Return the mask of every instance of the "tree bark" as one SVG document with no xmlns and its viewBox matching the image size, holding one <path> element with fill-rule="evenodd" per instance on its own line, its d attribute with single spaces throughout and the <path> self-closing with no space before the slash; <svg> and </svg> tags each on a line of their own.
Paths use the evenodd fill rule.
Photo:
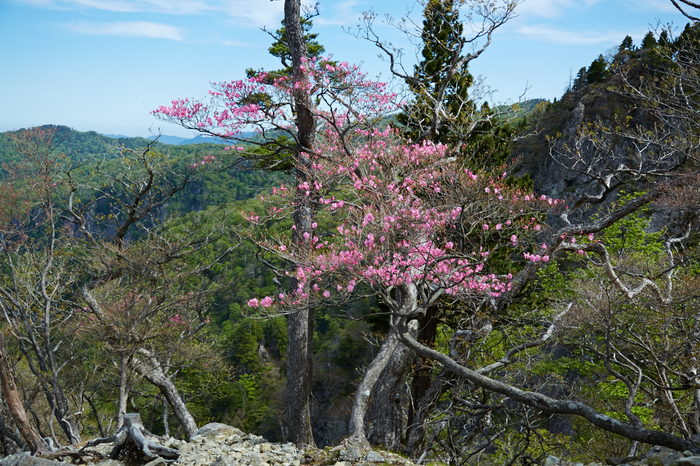
<svg viewBox="0 0 700 466">
<path fill-rule="evenodd" d="M 124 423 L 124 415 L 126 414 L 129 388 L 128 385 L 128 356 L 123 353 L 120 356 L 120 376 L 118 398 L 117 423 L 117 429 L 120 429 Z"/>
<path fill-rule="evenodd" d="M 287 393 L 289 440 L 298 445 L 314 445 L 309 409 L 313 372 L 312 363 L 313 309 L 303 305 L 288 317 L 288 348 Z M 316 125 L 311 98 L 305 86 L 297 86 L 293 92 L 294 108 L 297 131 L 296 177 L 298 185 L 308 180 L 306 170 L 310 165 L 307 153 L 313 152 L 315 144 Z M 303 68 L 303 61 L 308 55 L 301 19 L 300 0 L 285 0 L 285 28 L 292 64 L 293 73 L 292 78 L 295 82 L 307 82 L 307 75 Z M 292 241 L 297 250 L 310 246 L 310 241 L 303 238 L 303 233 L 309 233 L 312 237 L 312 227 L 314 212 L 312 198 L 306 195 L 305 190 L 298 188 L 295 196 L 294 227 Z M 293 280 L 292 287 L 296 290 L 296 284 Z"/>
<path fill-rule="evenodd" d="M 396 346 L 390 359 L 376 383 L 373 392 L 367 421 L 368 427 L 368 439 L 370 444 L 380 446 L 386 449 L 397 451 L 403 449 L 402 440 L 406 424 L 405 408 L 406 394 L 406 381 L 415 360 L 415 352 L 399 342 Z"/>
<path fill-rule="evenodd" d="M 0 384 L 2 388 L 2 392 L 9 409 L 10 414 L 20 433 L 29 447 L 32 453 L 43 452 L 49 449 L 43 440 L 32 428 L 27 417 L 22 401 L 16 388 L 7 358 L 4 343 L 4 336 L 0 331 Z"/>
<path fill-rule="evenodd" d="M 416 406 L 420 403 L 424 396 L 428 391 L 432 382 L 432 368 L 427 359 L 422 357 L 418 357 L 411 384 L 411 401 L 408 407 L 408 417 L 407 424 L 408 428 L 406 436 L 409 438 L 414 424 Z M 437 319 L 438 307 L 434 305 L 429 307 L 424 318 L 419 319 L 419 331 L 417 337 L 418 341 L 429 347 L 433 347 L 437 334 Z"/>
<path fill-rule="evenodd" d="M 368 367 L 356 393 L 349 424 L 350 437 L 355 444 L 369 446 L 366 436 L 364 421 L 376 383 L 389 362 L 399 342 L 397 329 L 392 316 L 392 324 L 389 332 L 378 353 Z M 397 290 L 397 300 L 401 308 L 411 310 L 415 308 L 417 303 L 417 290 L 415 285 L 402 285 Z"/>
<path fill-rule="evenodd" d="M 134 370 L 159 389 L 173 409 L 173 413 L 180 422 L 184 429 L 188 440 L 197 432 L 197 425 L 183 400 L 181 398 L 177 389 L 171 379 L 165 374 L 159 361 L 149 352 L 143 349 L 138 352 L 143 358 L 142 360 L 136 357 L 131 359 Z"/>
</svg>

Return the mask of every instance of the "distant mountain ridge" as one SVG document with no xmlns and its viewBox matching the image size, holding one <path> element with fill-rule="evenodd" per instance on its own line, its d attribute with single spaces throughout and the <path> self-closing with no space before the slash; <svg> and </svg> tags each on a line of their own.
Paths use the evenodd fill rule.
<svg viewBox="0 0 700 466">
<path fill-rule="evenodd" d="M 230 144 L 230 142 L 223 141 L 217 138 L 199 135 L 192 138 L 187 138 L 175 136 L 165 135 L 156 136 L 152 135 L 144 139 L 153 140 L 157 138 L 161 144 L 172 145 L 181 145 L 198 144 L 209 143 L 226 145 L 224 144 Z M 129 136 L 113 134 L 106 134 L 102 133 L 102 135 L 112 139 L 132 139 Z"/>
</svg>

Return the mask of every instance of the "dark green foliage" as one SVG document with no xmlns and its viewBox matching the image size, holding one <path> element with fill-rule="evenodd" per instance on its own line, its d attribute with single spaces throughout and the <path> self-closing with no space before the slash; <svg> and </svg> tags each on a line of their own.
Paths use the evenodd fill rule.
<svg viewBox="0 0 700 466">
<path fill-rule="evenodd" d="M 657 47 L 658 43 L 655 36 L 653 32 L 649 31 L 644 37 L 640 47 L 643 49 L 652 49 Z"/>
<path fill-rule="evenodd" d="M 587 71 L 586 83 L 591 84 L 601 82 L 608 78 L 611 74 L 608 63 L 605 59 L 601 53 L 597 59 L 593 61 Z"/>
<path fill-rule="evenodd" d="M 277 38 L 268 50 L 270 54 L 280 59 L 284 68 L 277 71 L 270 72 L 270 74 L 278 76 L 292 76 L 292 67 L 289 47 L 286 41 L 286 31 L 284 19 L 282 21 L 282 26 L 276 30 L 273 36 Z M 308 58 L 319 57 L 325 52 L 325 48 L 316 39 L 319 34 L 310 32 L 313 25 L 312 19 L 305 17 L 301 17 L 301 24 L 304 31 L 304 40 L 305 38 L 308 54 Z M 249 78 L 256 75 L 261 71 L 256 71 L 252 69 L 247 69 L 246 73 Z"/>
<path fill-rule="evenodd" d="M 575 92 L 582 90 L 585 86 L 587 82 L 587 71 L 585 67 L 582 67 L 578 72 L 573 84 L 572 90 Z"/>
<path fill-rule="evenodd" d="M 622 42 L 618 49 L 619 53 L 625 50 L 629 51 L 633 51 L 636 49 L 633 44 L 633 39 L 628 35 L 627 35 Z"/>
<path fill-rule="evenodd" d="M 448 84 L 441 103 L 445 113 L 451 117 L 442 128 L 438 125 L 431 133 L 425 135 L 425 129 L 430 127 L 433 122 L 432 110 L 434 101 L 438 98 L 438 89 L 444 80 L 452 62 L 455 58 L 453 51 L 463 42 L 462 33 L 463 28 L 459 18 L 459 10 L 454 5 L 453 0 L 430 0 L 425 6 L 422 37 L 423 42 L 422 61 L 415 66 L 414 77 L 407 82 L 415 97 L 414 101 L 398 118 L 399 123 L 403 125 L 407 136 L 416 141 L 427 139 L 434 142 L 449 143 L 455 142 L 455 137 L 451 127 L 463 127 L 473 120 L 475 108 L 468 96 L 468 89 L 474 79 L 465 67 L 456 71 Z"/>
</svg>

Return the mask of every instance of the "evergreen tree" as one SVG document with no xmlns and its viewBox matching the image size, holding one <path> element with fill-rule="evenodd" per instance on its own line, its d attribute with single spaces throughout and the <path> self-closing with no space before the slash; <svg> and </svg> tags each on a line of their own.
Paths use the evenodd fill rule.
<svg viewBox="0 0 700 466">
<path fill-rule="evenodd" d="M 280 21 L 282 25 L 272 36 L 277 38 L 274 43 L 270 46 L 268 50 L 271 55 L 279 58 L 284 69 L 268 73 L 274 75 L 292 75 L 291 57 L 289 47 L 286 41 L 286 35 L 285 20 Z M 305 40 L 309 58 L 318 57 L 325 52 L 325 48 L 316 39 L 319 34 L 310 32 L 313 25 L 312 19 L 308 17 L 301 17 L 301 23 L 304 33 L 304 40 Z M 252 69 L 247 69 L 246 72 L 249 78 L 260 72 Z"/>
<path fill-rule="evenodd" d="M 643 39 L 641 46 L 642 49 L 652 49 L 657 47 L 658 43 L 654 35 L 650 30 L 645 36 Z"/>
<path fill-rule="evenodd" d="M 627 35 L 619 47 L 618 51 L 621 52 L 625 50 L 632 51 L 636 50 L 633 44 L 633 39 L 628 35 Z"/>
<path fill-rule="evenodd" d="M 587 75 L 586 82 L 589 84 L 601 82 L 610 76 L 610 72 L 607 61 L 605 59 L 602 54 L 595 60 L 594 60 L 587 71 Z"/>
<path fill-rule="evenodd" d="M 573 92 L 579 91 L 584 88 L 587 82 L 587 72 L 586 67 L 582 67 L 578 72 L 572 88 Z"/>
<path fill-rule="evenodd" d="M 666 47 L 670 45 L 671 44 L 671 40 L 667 31 L 663 30 L 659 36 L 658 44 L 662 47 Z"/>
<path fill-rule="evenodd" d="M 430 0 L 425 7 L 422 37 L 423 43 L 422 60 L 415 68 L 413 79 L 408 80 L 408 84 L 416 99 L 397 119 L 405 128 L 406 135 L 415 141 L 426 139 L 436 142 L 449 143 L 456 142 L 449 127 L 466 125 L 473 120 L 475 106 L 468 98 L 468 89 L 474 79 L 465 67 L 456 71 L 447 84 L 440 103 L 444 121 L 435 123 L 433 114 L 434 104 L 440 97 L 440 88 L 453 61 L 457 58 L 453 50 L 460 49 L 464 42 L 462 35 L 463 28 L 459 18 L 459 12 L 452 0 Z"/>
</svg>

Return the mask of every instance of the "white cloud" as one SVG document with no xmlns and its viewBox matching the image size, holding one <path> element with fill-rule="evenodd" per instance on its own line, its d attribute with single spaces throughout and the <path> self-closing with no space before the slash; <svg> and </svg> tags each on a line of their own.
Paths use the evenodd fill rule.
<svg viewBox="0 0 700 466">
<path fill-rule="evenodd" d="M 592 6 L 602 0 L 524 0 L 516 9 L 516 13 L 520 15 L 529 15 L 548 18 L 554 18 L 563 15 L 566 10 L 574 8 L 578 9 Z"/>
<path fill-rule="evenodd" d="M 218 3 L 217 9 L 227 14 L 231 17 L 231 21 L 238 26 L 258 28 L 265 26 L 272 30 L 276 30 L 279 26 L 283 15 L 284 2 L 280 1 L 260 0 L 225 0 Z"/>
<path fill-rule="evenodd" d="M 81 34 L 132 37 L 158 38 L 179 41 L 183 41 L 183 34 L 181 29 L 170 25 L 140 21 L 138 22 L 123 22 L 101 23 L 73 23 L 68 25 L 70 29 Z"/>
<path fill-rule="evenodd" d="M 626 32 L 614 31 L 601 32 L 597 31 L 572 31 L 556 29 L 540 25 L 538 26 L 522 26 L 518 28 L 517 32 L 527 36 L 531 39 L 543 41 L 550 43 L 569 45 L 592 45 L 618 42 L 628 34 Z"/>
<path fill-rule="evenodd" d="M 95 9 L 114 12 L 150 12 L 170 14 L 180 14 L 185 15 L 200 14 L 217 9 L 216 5 L 211 5 L 212 2 L 207 0 L 18 0 L 39 7 L 61 9 L 71 9 L 84 8 Z"/>
</svg>

